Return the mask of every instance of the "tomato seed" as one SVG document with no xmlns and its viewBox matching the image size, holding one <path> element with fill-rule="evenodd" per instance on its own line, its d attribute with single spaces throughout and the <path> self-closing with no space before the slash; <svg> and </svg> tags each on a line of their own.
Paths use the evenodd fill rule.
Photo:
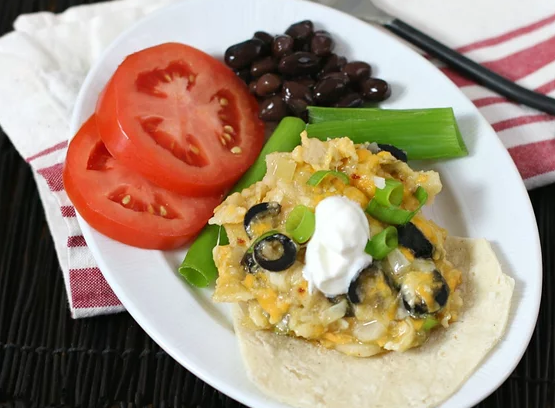
<svg viewBox="0 0 555 408">
<path fill-rule="evenodd" d="M 196 78 L 194 75 L 189 75 L 189 81 L 191 84 L 195 82 Z"/>
<path fill-rule="evenodd" d="M 160 206 L 160 214 L 163 218 L 164 217 L 167 215 L 167 211 L 164 206 Z"/>
<path fill-rule="evenodd" d="M 235 154 L 239 154 L 243 151 L 242 150 L 240 147 L 236 146 L 230 149 L 231 153 Z"/>
<path fill-rule="evenodd" d="M 149 204 L 147 208 L 147 210 L 150 214 L 154 214 L 154 210 L 153 206 Z"/>
<path fill-rule="evenodd" d="M 229 125 L 225 125 L 223 128 L 224 132 L 232 133 L 236 132 L 235 131 L 233 127 Z"/>
<path fill-rule="evenodd" d="M 232 139 L 231 135 L 227 133 L 223 133 L 222 136 L 225 140 L 229 141 L 233 140 Z"/>
<path fill-rule="evenodd" d="M 131 199 L 130 195 L 125 195 L 127 196 L 123 197 L 122 201 L 121 201 L 123 205 L 126 205 L 130 203 Z"/>
<path fill-rule="evenodd" d="M 221 106 L 227 106 L 229 102 L 226 98 L 221 98 L 219 102 Z"/>
<path fill-rule="evenodd" d="M 226 146 L 227 142 L 222 135 L 221 137 L 220 135 L 220 140 L 223 146 Z"/>
<path fill-rule="evenodd" d="M 165 78 L 167 82 L 171 82 L 172 81 L 172 77 L 168 74 L 165 74 L 164 78 Z"/>
<path fill-rule="evenodd" d="M 200 152 L 198 148 L 196 146 L 192 145 L 188 148 L 190 148 L 190 150 L 193 154 L 197 154 L 197 156 Z"/>
</svg>

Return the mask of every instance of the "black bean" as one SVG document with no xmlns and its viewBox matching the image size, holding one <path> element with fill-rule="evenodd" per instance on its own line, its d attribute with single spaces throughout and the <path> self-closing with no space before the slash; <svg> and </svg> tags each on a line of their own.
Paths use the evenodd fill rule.
<svg viewBox="0 0 555 408">
<path fill-rule="evenodd" d="M 295 82 L 297 82 L 308 87 L 310 89 L 312 89 L 313 88 L 315 84 L 315 80 L 310 77 L 298 77 L 300 78 L 295 78 Z"/>
<path fill-rule="evenodd" d="M 325 62 L 319 74 L 319 75 L 323 75 L 330 72 L 337 72 L 341 70 L 342 66 L 346 64 L 346 59 L 335 54 L 331 54 L 325 61 Z"/>
<path fill-rule="evenodd" d="M 361 93 L 364 99 L 368 101 L 377 102 L 383 101 L 389 97 L 391 93 L 391 90 L 388 83 L 382 79 L 374 78 L 370 78 L 363 81 L 360 87 Z"/>
<path fill-rule="evenodd" d="M 410 250 L 416 258 L 432 258 L 434 250 L 434 246 L 416 225 L 410 222 L 408 224 L 397 226 L 399 244 Z"/>
<path fill-rule="evenodd" d="M 325 56 L 329 55 L 332 51 L 334 46 L 334 42 L 331 36 L 328 32 L 324 31 L 316 31 L 314 35 L 311 40 L 310 50 L 317 56 Z"/>
<path fill-rule="evenodd" d="M 246 69 L 243 69 L 235 71 L 235 73 L 243 82 L 247 83 L 251 80 L 250 71 L 248 68 L 244 68 Z"/>
<path fill-rule="evenodd" d="M 271 47 L 273 42 L 274 37 L 270 34 L 266 32 L 262 31 L 258 31 L 254 33 L 254 38 L 257 38 L 263 41 L 267 46 Z"/>
<path fill-rule="evenodd" d="M 353 108 L 360 107 L 363 103 L 364 102 L 360 94 L 353 92 L 342 97 L 334 106 L 337 107 L 346 107 Z"/>
<path fill-rule="evenodd" d="M 261 76 L 267 73 L 276 72 L 277 70 L 277 62 L 271 57 L 265 57 L 265 58 L 255 61 L 252 65 L 250 69 L 250 74 L 255 77 Z"/>
<path fill-rule="evenodd" d="M 261 39 L 254 38 L 238 44 L 236 44 L 228 48 L 225 53 L 225 61 L 227 65 L 234 69 L 240 69 L 248 66 L 257 59 L 265 55 L 265 44 Z"/>
<path fill-rule="evenodd" d="M 272 47 L 272 52 L 273 56 L 277 58 L 281 58 L 285 56 L 293 53 L 294 39 L 288 35 L 280 35 L 275 37 Z"/>
<path fill-rule="evenodd" d="M 298 82 L 294 81 L 284 81 L 282 89 L 282 96 L 287 103 L 291 99 L 298 99 L 303 100 L 309 103 L 312 103 L 312 93 L 308 86 Z"/>
<path fill-rule="evenodd" d="M 285 32 L 285 33 L 289 35 L 295 39 L 305 40 L 312 36 L 314 27 L 312 21 L 308 20 L 303 20 L 305 21 L 298 22 L 291 25 Z"/>
<path fill-rule="evenodd" d="M 262 96 L 266 96 L 272 94 L 276 92 L 280 89 L 282 82 L 281 78 L 277 75 L 272 73 L 268 73 L 261 76 L 258 80 L 256 84 L 256 91 L 257 95 Z"/>
<path fill-rule="evenodd" d="M 347 85 L 350 83 L 350 79 L 348 75 L 346 73 L 342 72 L 332 72 L 321 75 L 320 74 L 319 80 L 321 81 L 327 79 L 335 79 L 339 80 L 343 82 Z"/>
<path fill-rule="evenodd" d="M 254 95 L 256 95 L 257 87 L 257 81 L 256 79 L 249 83 L 249 92 Z"/>
<path fill-rule="evenodd" d="M 346 64 L 342 67 L 341 71 L 347 74 L 352 82 L 358 82 L 367 79 L 371 76 L 371 69 L 370 65 L 364 62 L 358 61 L 354 61 Z"/>
<path fill-rule="evenodd" d="M 295 52 L 293 54 L 283 57 L 278 64 L 278 68 L 279 72 L 286 75 L 297 76 L 309 75 L 318 71 L 320 59 L 312 53 L 304 52 Z"/>
<path fill-rule="evenodd" d="M 278 121 L 287 115 L 287 107 L 281 96 L 274 95 L 264 100 L 260 103 L 259 118 L 265 121 Z"/>
<path fill-rule="evenodd" d="M 286 103 L 293 115 L 298 117 L 306 121 L 308 121 L 308 113 L 307 109 L 308 105 L 307 102 L 301 99 L 288 99 L 290 100 Z"/>
<path fill-rule="evenodd" d="M 316 85 L 313 92 L 313 96 L 314 100 L 318 105 L 327 106 L 331 105 L 337 102 L 343 95 L 348 90 L 347 83 L 343 78 L 339 77 L 328 77 L 328 78 L 320 80 Z"/>
</svg>

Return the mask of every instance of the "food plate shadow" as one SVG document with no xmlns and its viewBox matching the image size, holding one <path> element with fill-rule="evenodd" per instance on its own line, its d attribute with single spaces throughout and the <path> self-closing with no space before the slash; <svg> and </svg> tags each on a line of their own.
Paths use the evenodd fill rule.
<svg viewBox="0 0 555 408">
<path fill-rule="evenodd" d="M 476 115 L 459 115 L 455 109 L 455 114 L 459 127 L 460 131 L 463 136 L 463 139 L 468 151 L 469 155 L 473 155 L 475 151 L 476 146 L 477 142 L 477 137 L 479 137 L 479 132 L 473 131 L 480 127 L 479 121 L 484 119 Z"/>
<path fill-rule="evenodd" d="M 214 282 L 209 287 L 201 289 L 197 288 L 193 288 L 178 274 L 178 268 L 186 253 L 184 250 L 175 250 L 173 251 L 164 251 L 162 253 L 169 267 L 180 280 L 182 285 L 189 293 L 199 305 L 201 305 L 204 311 L 219 324 L 224 328 L 233 332 L 233 328 L 229 311 L 227 305 L 219 304 L 212 301 L 212 296 L 214 289 Z"/>
</svg>

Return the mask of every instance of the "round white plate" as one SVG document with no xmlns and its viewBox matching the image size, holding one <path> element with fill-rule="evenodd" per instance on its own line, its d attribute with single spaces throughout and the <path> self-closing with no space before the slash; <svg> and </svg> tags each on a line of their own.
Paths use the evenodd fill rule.
<svg viewBox="0 0 555 408">
<path fill-rule="evenodd" d="M 338 43 L 337 52 L 350 58 L 371 62 L 376 76 L 389 80 L 393 88 L 393 95 L 383 108 L 453 107 L 470 154 L 467 158 L 440 162 L 426 163 L 426 167 L 439 171 L 444 184 L 444 190 L 427 213 L 454 235 L 486 238 L 491 241 L 505 272 L 514 278 L 516 283 L 508 329 L 504 338 L 487 357 L 474 374 L 442 407 L 470 407 L 494 391 L 514 369 L 526 348 L 535 325 L 540 302 L 541 280 L 541 255 L 536 223 L 526 190 L 510 157 L 491 128 L 468 99 L 430 63 L 392 37 L 352 17 L 313 3 L 290 0 L 188 0 L 151 15 L 123 34 L 105 53 L 91 70 L 81 90 L 73 115 L 72 132 L 76 131 L 93 111 L 99 93 L 120 62 L 129 54 L 144 48 L 168 41 L 187 43 L 220 58 L 228 46 L 251 37 L 257 29 L 280 34 L 293 22 L 309 18 L 320 28 L 330 31 Z M 118 243 L 98 233 L 80 219 L 83 233 L 106 279 L 130 313 L 153 339 L 173 357 L 200 378 L 231 397 L 251 407 L 277 408 L 283 405 L 262 395 L 247 379 L 226 306 L 214 304 L 210 299 L 211 289 L 195 290 L 186 285 L 175 271 L 186 251 L 165 252 L 141 250 Z"/>
</svg>

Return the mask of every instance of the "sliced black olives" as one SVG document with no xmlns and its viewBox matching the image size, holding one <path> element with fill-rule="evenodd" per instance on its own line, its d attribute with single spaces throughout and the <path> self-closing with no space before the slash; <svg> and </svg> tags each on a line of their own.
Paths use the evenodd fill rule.
<svg viewBox="0 0 555 408">
<path fill-rule="evenodd" d="M 313 22 L 307 19 L 293 24 L 282 34 L 274 35 L 265 31 L 256 31 L 251 39 L 231 46 L 225 51 L 225 61 L 249 87 L 250 93 L 256 96 L 259 104 L 259 118 L 268 122 L 275 122 L 290 114 L 308 120 L 307 106 L 327 106 L 352 108 L 361 107 L 367 102 L 376 103 L 384 100 L 390 96 L 391 89 L 388 83 L 381 79 L 372 77 L 372 68 L 368 63 L 361 61 L 348 62 L 346 58 L 334 53 L 335 42 L 333 36 L 325 30 L 315 30 Z"/>
<path fill-rule="evenodd" d="M 259 270 L 259 266 L 258 265 L 254 259 L 253 252 L 251 252 L 247 251 L 244 255 L 241 261 L 241 264 L 246 272 L 249 273 L 255 273 Z"/>
<path fill-rule="evenodd" d="M 410 250 L 416 258 L 432 258 L 434 248 L 432 244 L 418 228 L 414 224 L 409 222 L 409 223 L 397 227 L 399 245 L 403 246 Z"/>
<path fill-rule="evenodd" d="M 445 280 L 439 271 L 435 270 L 432 272 L 427 272 L 413 271 L 404 276 L 400 291 L 404 306 L 411 317 L 420 318 L 439 312 L 447 303 L 450 294 L 450 290 Z"/>
<path fill-rule="evenodd" d="M 294 264 L 297 254 L 297 247 L 293 240 L 285 235 L 284 234 L 276 233 L 260 240 L 254 245 L 253 256 L 256 263 L 262 268 L 272 272 L 278 272 L 286 270 Z"/>
<path fill-rule="evenodd" d="M 407 153 L 404 151 L 392 145 L 388 144 L 378 144 L 379 149 L 384 151 L 388 151 L 393 156 L 397 159 L 401 161 L 406 162 L 408 161 Z"/>
<path fill-rule="evenodd" d="M 246 213 L 244 217 L 243 223 L 245 231 L 248 237 L 252 239 L 254 235 L 252 228 L 253 223 L 266 217 L 273 217 L 277 215 L 281 212 L 281 205 L 276 202 L 264 202 L 255 205 L 250 208 Z"/>
</svg>

